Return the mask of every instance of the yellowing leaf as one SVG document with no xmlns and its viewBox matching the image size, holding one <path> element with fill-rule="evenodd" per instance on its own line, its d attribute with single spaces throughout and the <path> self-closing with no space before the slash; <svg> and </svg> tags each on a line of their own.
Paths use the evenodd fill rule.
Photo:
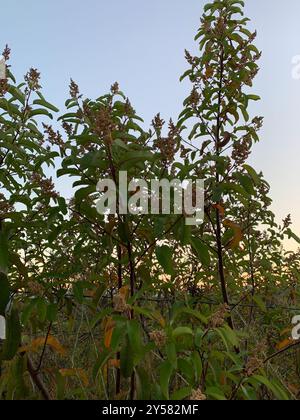
<svg viewBox="0 0 300 420">
<path fill-rule="evenodd" d="M 162 315 L 157 311 L 154 311 L 152 314 L 153 318 L 159 323 L 162 328 L 164 328 L 166 326 L 166 322 Z"/>
<path fill-rule="evenodd" d="M 63 377 L 78 377 L 82 381 L 83 385 L 87 387 L 89 384 L 89 380 L 86 373 L 83 369 L 75 368 L 71 369 L 60 369 L 59 372 Z"/>
<path fill-rule="evenodd" d="M 53 350 L 62 356 L 66 356 L 67 352 L 66 350 L 54 336 L 49 335 L 47 338 L 47 342 L 45 344 L 46 338 L 47 337 L 40 337 L 36 339 L 35 339 L 28 345 L 21 347 L 19 350 L 20 353 L 31 352 L 37 352 L 46 345 L 46 346 L 50 346 Z"/>
<path fill-rule="evenodd" d="M 111 317 L 109 317 L 106 322 L 105 326 L 105 330 L 104 341 L 105 348 L 109 349 L 111 345 L 112 335 L 114 330 L 115 324 L 115 323 Z"/>
<path fill-rule="evenodd" d="M 232 249 L 236 248 L 240 245 L 239 244 L 243 238 L 243 232 L 240 226 L 233 222 L 227 219 L 223 221 L 223 224 L 224 226 L 229 228 L 233 230 L 234 231 L 234 235 L 233 239 L 229 242 L 227 246 Z"/>
<path fill-rule="evenodd" d="M 300 390 L 299 386 L 295 384 L 288 384 L 287 386 L 290 391 L 295 395 L 299 395 L 298 394 Z"/>
<path fill-rule="evenodd" d="M 210 66 L 209 66 L 206 68 L 205 77 L 208 79 L 212 77 L 214 73 L 214 69 Z"/>
<path fill-rule="evenodd" d="M 225 211 L 224 207 L 219 204 L 216 204 L 212 206 L 214 207 L 214 208 L 218 210 L 219 210 L 220 215 L 223 217 L 225 215 Z"/>
<path fill-rule="evenodd" d="M 103 367 L 102 371 L 104 380 L 106 383 L 108 379 L 108 364 L 106 363 Z"/>
<path fill-rule="evenodd" d="M 85 297 L 88 297 L 93 298 L 95 296 L 95 292 L 97 291 L 94 290 L 86 290 L 84 294 Z"/>
<path fill-rule="evenodd" d="M 125 286 L 119 289 L 119 293 L 121 296 L 125 298 L 125 301 L 128 297 L 129 291 L 129 286 Z"/>
<path fill-rule="evenodd" d="M 110 361 L 109 359 L 109 365 L 110 367 L 114 367 L 118 369 L 120 368 L 120 360 L 115 359 L 111 359 Z"/>
<path fill-rule="evenodd" d="M 283 330 L 280 334 L 280 336 L 285 336 L 283 335 L 287 334 L 291 335 L 292 327 L 287 327 L 287 328 Z"/>
<path fill-rule="evenodd" d="M 285 349 L 286 348 L 290 345 L 294 343 L 294 340 L 290 339 L 286 339 L 276 345 L 276 349 L 280 351 L 281 350 Z"/>
</svg>

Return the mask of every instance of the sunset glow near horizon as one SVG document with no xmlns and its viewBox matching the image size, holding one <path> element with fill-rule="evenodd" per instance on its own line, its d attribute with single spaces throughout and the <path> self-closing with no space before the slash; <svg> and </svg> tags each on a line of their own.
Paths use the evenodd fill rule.
<svg viewBox="0 0 300 420">
<path fill-rule="evenodd" d="M 116 80 L 120 83 L 121 88 L 130 98 L 137 112 L 145 121 L 145 127 L 149 126 L 154 115 L 160 112 L 166 121 L 171 117 L 175 120 L 181 110 L 183 100 L 191 89 L 188 82 L 179 83 L 179 76 L 188 68 L 184 58 L 184 48 L 194 52 L 198 48 L 193 38 L 197 30 L 205 1 L 201 0 L 144 0 L 112 0 L 108 2 L 92 0 L 66 0 L 47 2 L 10 0 L 1 4 L 1 28 L 0 51 L 7 43 L 12 50 L 11 66 L 19 81 L 30 66 L 38 67 L 42 74 L 43 91 L 48 100 L 58 105 L 63 112 L 70 77 L 77 81 L 84 96 L 93 98 L 105 93 Z M 253 88 L 255 94 L 261 95 L 262 100 L 252 105 L 252 114 L 264 116 L 264 127 L 261 133 L 261 142 L 255 146 L 250 162 L 258 172 L 262 170 L 271 187 L 272 207 L 279 222 L 291 212 L 294 232 L 300 236 L 300 220 L 298 216 L 300 205 L 300 166 L 298 161 L 300 154 L 299 130 L 300 120 L 300 78 L 295 77 L 295 57 L 300 56 L 300 27 L 297 20 L 300 15 L 300 0 L 287 0 L 284 4 L 279 0 L 246 0 L 246 14 L 252 21 L 249 25 L 252 30 L 257 29 L 258 33 L 256 44 L 263 54 L 260 64 L 261 69 Z M 58 183 L 61 191 L 67 198 L 71 191 L 65 180 Z M 287 241 L 286 246 L 295 250 L 299 245 L 294 241 Z"/>
</svg>

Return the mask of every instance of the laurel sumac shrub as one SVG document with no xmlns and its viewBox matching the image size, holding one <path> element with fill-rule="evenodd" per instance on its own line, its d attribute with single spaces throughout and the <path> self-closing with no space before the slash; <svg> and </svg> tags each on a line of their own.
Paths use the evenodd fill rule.
<svg viewBox="0 0 300 420">
<path fill-rule="evenodd" d="M 248 29 L 241 0 L 218 0 L 206 5 L 196 37 L 199 53 L 194 57 L 186 50 L 187 70 L 182 78 L 190 79 L 191 89 L 178 120 L 166 124 L 161 115 L 155 116 L 149 131 L 116 82 L 108 93 L 94 100 L 84 98 L 75 82 L 71 80 L 70 95 L 63 114 L 45 99 L 41 92 L 39 72 L 31 68 L 20 85 L 16 82 L 8 64 L 10 52 L 8 46 L 3 53 L 6 63 L 6 77 L 0 83 L 0 310 L 2 334 L 1 347 L 0 399 L 83 399 L 222 400 L 297 399 L 299 395 L 299 343 L 295 327 L 292 341 L 292 319 L 299 304 L 299 253 L 285 252 L 281 243 L 286 236 L 300 242 L 292 230 L 289 216 L 279 226 L 270 208 L 269 186 L 262 175 L 247 163 L 253 146 L 258 140 L 263 118 L 249 115 L 249 102 L 260 100 L 251 90 L 261 54 L 254 44 L 256 33 Z M 96 209 L 98 179 L 111 179 L 119 188 L 125 170 L 129 180 L 205 179 L 205 216 L 202 225 L 192 226 L 186 223 L 186 215 L 125 214 L 101 215 Z M 62 197 L 57 191 L 55 174 L 66 182 L 72 181 L 69 197 Z M 45 176 L 53 171 L 53 179 Z"/>
</svg>

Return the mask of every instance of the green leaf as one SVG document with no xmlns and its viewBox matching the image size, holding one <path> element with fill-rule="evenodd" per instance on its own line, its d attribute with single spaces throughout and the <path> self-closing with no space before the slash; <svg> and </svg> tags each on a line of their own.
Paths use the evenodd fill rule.
<svg viewBox="0 0 300 420">
<path fill-rule="evenodd" d="M 121 373 L 124 378 L 130 378 L 134 370 L 134 361 L 133 350 L 129 342 L 129 339 L 127 338 L 125 343 L 121 351 L 120 356 L 120 367 Z"/>
<path fill-rule="evenodd" d="M 185 387 L 178 390 L 177 390 L 172 394 L 170 399 L 174 401 L 180 401 L 185 399 L 190 396 L 192 392 L 192 388 L 190 387 Z"/>
<path fill-rule="evenodd" d="M 191 361 L 193 362 L 195 375 L 195 383 L 199 383 L 199 381 L 200 381 L 203 369 L 201 358 L 198 351 L 194 351 L 191 356 Z"/>
<path fill-rule="evenodd" d="M 177 369 L 177 354 L 176 347 L 175 343 L 171 342 L 172 343 L 168 343 L 166 347 L 167 358 L 168 360 L 171 364 L 174 369 Z"/>
<path fill-rule="evenodd" d="M 142 348 L 142 344 L 141 329 L 139 323 L 135 320 L 131 320 L 127 322 L 127 327 L 128 337 L 129 343 L 132 349 L 134 354 L 139 354 Z"/>
<path fill-rule="evenodd" d="M 169 386 L 173 370 L 172 364 L 168 361 L 164 361 L 160 367 L 160 382 L 161 390 L 164 396 L 168 401 L 169 399 Z"/>
<path fill-rule="evenodd" d="M 2 231 L 0 231 L 0 272 L 6 274 L 8 269 L 9 256 L 8 247 L 8 237 L 6 232 Z"/>
<path fill-rule="evenodd" d="M 227 351 L 230 351 L 230 346 L 237 347 L 239 346 L 239 341 L 237 336 L 235 332 L 227 325 L 226 325 L 223 327 L 215 329 L 222 339 L 227 349 Z"/>
<path fill-rule="evenodd" d="M 7 306 L 9 302 L 10 296 L 10 291 L 8 279 L 6 275 L 2 273 L 0 273 L 0 314 L 1 316 L 5 316 L 5 311 Z"/>
<path fill-rule="evenodd" d="M 25 96 L 23 92 L 18 88 L 14 86 L 10 86 L 8 92 L 12 95 L 14 99 L 16 99 L 24 105 L 25 105 Z"/>
<path fill-rule="evenodd" d="M 47 308 L 47 316 L 46 316 L 48 321 L 51 322 L 55 322 L 57 318 L 58 310 L 58 305 L 56 304 L 50 304 Z"/>
<path fill-rule="evenodd" d="M 117 351 L 120 344 L 123 339 L 126 332 L 126 328 L 124 323 L 122 322 L 120 323 L 118 323 L 113 330 L 111 341 L 111 346 L 110 344 L 111 349 Z"/>
<path fill-rule="evenodd" d="M 193 335 L 193 332 L 191 328 L 189 327 L 177 327 L 173 332 L 172 334 L 174 338 L 176 338 L 183 335 Z"/>
<path fill-rule="evenodd" d="M 263 376 L 259 375 L 256 375 L 252 377 L 252 380 L 254 380 L 262 384 L 268 388 L 275 396 L 278 400 L 289 400 L 289 398 L 285 391 L 286 390 L 283 390 L 281 386 L 272 381 L 272 382 L 267 378 Z"/>
<path fill-rule="evenodd" d="M 299 245 L 300 243 L 300 239 L 297 235 L 293 233 L 291 229 L 289 229 L 291 228 L 287 229 L 285 233 L 288 237 L 290 239 L 294 239 Z"/>
<path fill-rule="evenodd" d="M 75 198 L 76 204 L 80 204 L 83 200 L 89 196 L 90 194 L 95 193 L 96 189 L 96 187 L 94 186 L 88 186 L 90 187 L 86 187 L 79 190 L 75 193 Z"/>
<path fill-rule="evenodd" d="M 242 174 L 239 173 L 235 174 L 235 176 L 238 180 L 247 193 L 251 195 L 255 195 L 255 191 L 253 186 L 252 177 L 251 179 L 248 175 L 244 175 Z"/>
<path fill-rule="evenodd" d="M 54 119 L 53 118 L 52 114 L 47 111 L 48 110 L 42 109 L 38 109 L 34 110 L 31 110 L 30 113 L 30 117 L 40 116 L 43 115 L 48 116 L 50 119 Z"/>
<path fill-rule="evenodd" d="M 246 164 L 242 166 L 248 173 L 252 179 L 254 181 L 255 185 L 260 185 L 261 183 L 260 177 L 259 176 L 255 170 L 250 166 Z"/>
<path fill-rule="evenodd" d="M 99 372 L 108 361 L 113 355 L 114 353 L 108 349 L 104 349 L 100 354 L 94 366 L 93 371 L 93 377 L 95 381 L 97 377 Z"/>
<path fill-rule="evenodd" d="M 140 400 L 150 400 L 151 390 L 151 386 L 149 376 L 145 369 L 141 368 L 137 368 L 136 370 L 137 388 L 137 399 Z"/>
<path fill-rule="evenodd" d="M 190 360 L 191 359 L 180 358 L 178 361 L 178 368 L 180 372 L 189 383 L 189 384 L 193 385 L 194 383 L 194 367 Z"/>
<path fill-rule="evenodd" d="M 200 239 L 196 238 L 192 238 L 191 241 L 192 246 L 200 260 L 202 264 L 208 267 L 209 265 L 210 267 L 210 256 L 208 248 Z"/>
<path fill-rule="evenodd" d="M 49 109 L 54 112 L 59 112 L 59 109 L 50 103 L 48 102 L 44 99 L 38 99 L 33 102 L 34 104 L 42 106 Z"/>
<path fill-rule="evenodd" d="M 159 263 L 164 270 L 166 274 L 173 276 L 175 272 L 174 271 L 174 266 L 172 258 L 173 254 L 173 253 L 172 249 L 165 245 L 164 246 L 158 247 L 156 249 L 156 253 L 157 259 Z"/>
<path fill-rule="evenodd" d="M 198 311 L 190 308 L 180 308 L 174 313 L 173 322 L 175 322 L 175 321 L 179 315 L 183 314 L 183 313 L 191 316 L 195 318 L 205 325 L 209 324 L 208 323 L 208 319 Z"/>
<path fill-rule="evenodd" d="M 205 392 L 206 395 L 213 398 L 213 399 L 218 400 L 225 401 L 227 400 L 223 392 L 220 388 L 216 387 L 208 387 Z"/>
<path fill-rule="evenodd" d="M 251 94 L 249 95 L 247 95 L 247 99 L 249 100 L 258 101 L 261 99 L 260 96 Z"/>
<path fill-rule="evenodd" d="M 255 295 L 254 297 L 253 295 L 253 300 L 258 306 L 261 310 L 262 312 L 267 313 L 267 309 L 266 305 L 263 300 L 261 296 Z"/>
<path fill-rule="evenodd" d="M 21 343 L 21 326 L 17 310 L 12 309 L 10 314 L 6 318 L 6 339 L 4 343 L 3 350 L 0 359 L 5 360 L 12 360 L 16 354 L 18 350 Z"/>
</svg>

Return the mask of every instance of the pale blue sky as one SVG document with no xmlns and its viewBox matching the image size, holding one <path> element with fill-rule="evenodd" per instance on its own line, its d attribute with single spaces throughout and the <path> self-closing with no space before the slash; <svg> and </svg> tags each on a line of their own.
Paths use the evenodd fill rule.
<svg viewBox="0 0 300 420">
<path fill-rule="evenodd" d="M 42 71 L 44 92 L 48 99 L 62 107 L 68 91 L 68 84 L 71 76 L 79 83 L 82 93 L 92 98 L 106 92 L 114 81 L 119 81 L 121 87 L 129 97 L 140 115 L 149 123 L 154 115 L 160 111 L 165 119 L 177 116 L 189 88 L 187 83 L 180 84 L 178 79 L 186 68 L 183 52 L 185 48 L 191 50 L 195 49 L 194 37 L 205 0 L 59 0 L 28 0 L 23 2 L 19 0 L 1 1 L 1 12 L 0 49 L 7 43 L 12 47 L 12 67 L 19 79 L 31 65 Z M 292 79 L 292 57 L 300 54 L 300 0 L 246 0 L 246 13 L 252 20 L 251 27 L 258 30 L 257 46 L 263 51 L 260 74 L 256 81 L 255 90 L 264 99 L 252 107 L 256 114 L 265 115 L 265 125 L 261 135 L 261 144 L 257 145 L 251 160 L 256 169 L 262 169 L 272 186 L 273 208 L 280 220 L 291 212 L 295 225 L 295 231 L 300 235 L 300 167 L 299 163 L 300 149 L 300 81 Z"/>
</svg>

